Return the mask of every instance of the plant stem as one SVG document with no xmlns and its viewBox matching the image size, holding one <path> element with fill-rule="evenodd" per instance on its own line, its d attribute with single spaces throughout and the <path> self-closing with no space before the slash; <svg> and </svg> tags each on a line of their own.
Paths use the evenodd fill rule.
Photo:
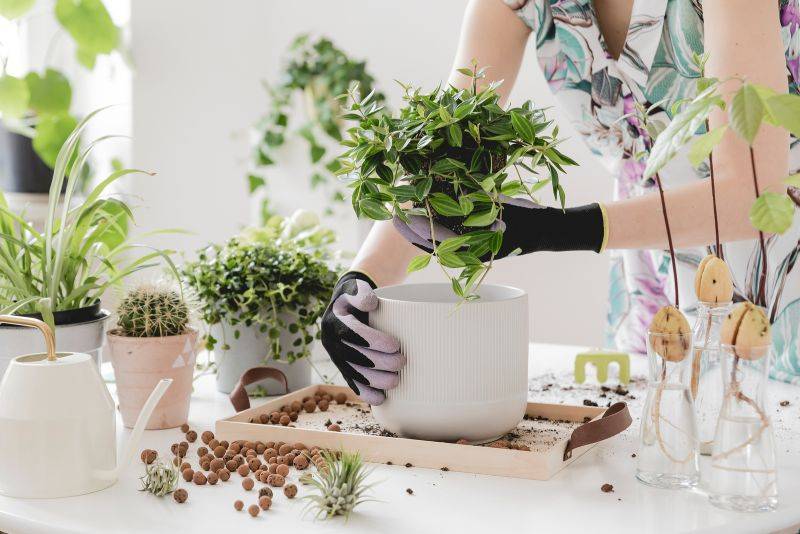
<svg viewBox="0 0 800 534">
<path fill-rule="evenodd" d="M 767 253 L 763 231 L 758 231 L 761 256 L 761 263 L 760 268 L 761 274 L 757 296 L 756 295 L 757 304 L 767 308 L 765 291 L 767 274 Z M 760 196 L 760 192 L 753 148 L 751 144 L 749 151 L 753 180 L 756 200 Z"/>
<path fill-rule="evenodd" d="M 711 185 L 712 203 L 714 220 L 716 252 L 718 257 L 724 260 L 724 253 L 721 247 L 719 232 L 719 226 L 715 186 L 715 178 L 713 160 L 713 149 L 709 154 L 710 183 Z M 707 118 L 705 122 L 706 126 L 706 131 L 709 131 L 709 122 Z"/>
<path fill-rule="evenodd" d="M 659 174 L 657 172 L 654 177 L 659 191 L 662 210 L 667 235 L 670 254 L 671 258 L 674 284 L 674 299 L 675 307 L 679 309 L 679 290 L 677 272 L 677 264 L 671 231 L 667 212 L 664 192 Z"/>
</svg>

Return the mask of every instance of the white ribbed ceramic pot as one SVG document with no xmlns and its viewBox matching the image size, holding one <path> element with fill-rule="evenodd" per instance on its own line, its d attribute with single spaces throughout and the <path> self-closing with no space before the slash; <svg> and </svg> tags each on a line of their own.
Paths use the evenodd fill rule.
<svg viewBox="0 0 800 534">
<path fill-rule="evenodd" d="M 374 417 L 384 428 L 405 437 L 444 441 L 464 439 L 473 442 L 491 441 L 514 428 L 523 417 L 527 403 L 528 317 L 527 294 L 522 290 L 506 286 L 484 285 L 479 289 L 480 299 L 456 307 L 458 300 L 450 284 L 407 284 L 376 289 L 379 302 L 378 311 L 370 313 L 370 325 L 398 338 L 408 363 L 401 372 L 398 387 L 387 392 L 387 399 L 382 405 L 372 407 Z"/>
</svg>

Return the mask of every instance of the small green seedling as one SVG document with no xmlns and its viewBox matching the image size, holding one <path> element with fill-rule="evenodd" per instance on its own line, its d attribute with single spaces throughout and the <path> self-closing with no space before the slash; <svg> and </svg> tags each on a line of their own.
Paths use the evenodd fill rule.
<svg viewBox="0 0 800 534">
<path fill-rule="evenodd" d="M 585 368 L 586 364 L 590 363 L 594 365 L 597 371 L 597 378 L 600 383 L 608 381 L 608 372 L 609 364 L 613 362 L 617 362 L 619 369 L 618 378 L 620 384 L 628 384 L 630 380 L 630 358 L 627 353 L 601 350 L 594 350 L 577 354 L 575 358 L 574 373 L 574 379 L 579 384 L 585 382 L 586 378 Z"/>
</svg>

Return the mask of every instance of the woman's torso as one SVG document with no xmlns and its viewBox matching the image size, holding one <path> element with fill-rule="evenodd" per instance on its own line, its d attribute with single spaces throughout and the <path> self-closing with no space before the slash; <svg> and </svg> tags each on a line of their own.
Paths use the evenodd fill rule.
<svg viewBox="0 0 800 534">
<path fill-rule="evenodd" d="M 643 178 L 644 163 L 638 155 L 649 147 L 650 140 L 636 117 L 622 118 L 635 111 L 635 104 L 665 103 L 650 119 L 668 124 L 670 104 L 696 94 L 695 83 L 701 72 L 692 57 L 703 52 L 702 6 L 699 0 L 634 0 L 624 45 L 618 59 L 614 60 L 600 30 L 592 0 L 505 0 L 532 30 L 536 43 L 538 61 L 550 86 L 590 148 L 615 175 L 614 198 L 628 198 L 652 191 L 656 184 Z M 633 250 L 612 252 L 608 326 L 608 341 L 627 351 L 644 352 L 644 335 L 655 311 L 668 302 L 672 293 L 671 262 L 665 251 Z M 772 240 L 769 253 L 770 275 L 767 282 L 769 304 L 777 307 L 773 330 L 777 361 L 772 374 L 781 379 L 800 382 L 800 266 L 793 268 L 800 251 L 800 217 L 796 217 L 792 229 Z M 780 0 L 779 4 L 790 91 L 798 92 L 800 36 L 798 0 Z M 747 271 L 756 249 L 753 240 L 724 244 L 725 256 L 733 271 L 739 300 L 749 294 L 748 287 L 758 283 Z M 693 282 L 696 267 L 709 249 L 689 249 L 677 251 L 682 309 L 691 315 L 695 309 Z M 708 165 L 693 168 L 682 153 L 660 174 L 667 188 L 708 178 Z M 800 168 L 800 144 L 793 138 L 790 159 L 791 172 Z"/>
</svg>

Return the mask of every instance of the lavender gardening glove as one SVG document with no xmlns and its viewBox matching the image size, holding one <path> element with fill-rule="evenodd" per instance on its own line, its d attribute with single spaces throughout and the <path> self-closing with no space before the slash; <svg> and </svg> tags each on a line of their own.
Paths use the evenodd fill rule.
<svg viewBox="0 0 800 534">
<path fill-rule="evenodd" d="M 372 280 L 361 272 L 351 272 L 345 274 L 338 282 L 334 289 L 331 301 L 322 318 L 321 335 L 322 344 L 352 390 L 364 401 L 372 405 L 382 404 L 385 399 L 384 391 L 396 387 L 399 379 L 398 372 L 405 364 L 406 359 L 399 351 L 399 341 L 393 337 L 368 326 L 368 313 L 378 308 L 378 299 L 373 290 L 376 286 Z"/>
</svg>

